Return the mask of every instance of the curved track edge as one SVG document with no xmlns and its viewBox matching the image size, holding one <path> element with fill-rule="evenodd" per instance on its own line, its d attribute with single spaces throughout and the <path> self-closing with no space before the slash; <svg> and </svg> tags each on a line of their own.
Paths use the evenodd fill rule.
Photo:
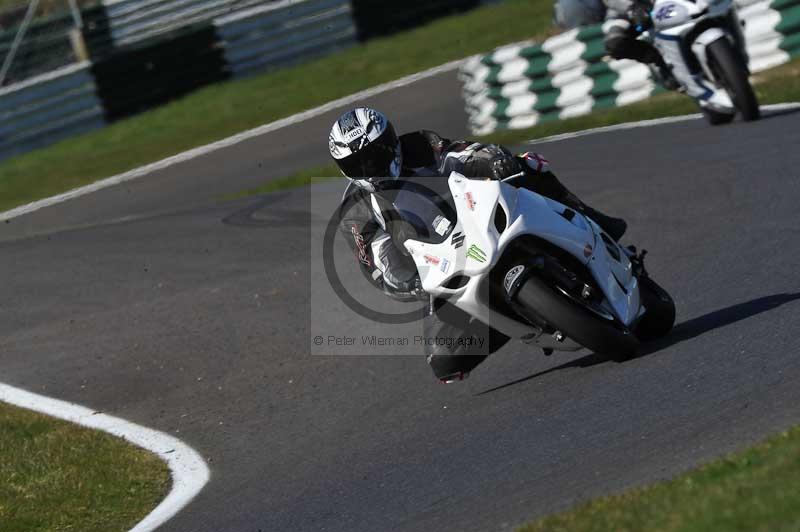
<svg viewBox="0 0 800 532">
<path fill-rule="evenodd" d="M 102 431 L 124 439 L 129 442 L 154 454 L 166 462 L 171 472 L 172 484 L 170 491 L 163 501 L 129 532 L 148 532 L 154 530 L 174 516 L 200 492 L 210 478 L 210 472 L 206 463 L 199 453 L 183 442 L 165 433 L 135 424 L 124 419 L 107 415 L 80 405 L 40 395 L 8 385 L 0 383 L 0 401 L 67 421 L 88 428 Z"/>
</svg>

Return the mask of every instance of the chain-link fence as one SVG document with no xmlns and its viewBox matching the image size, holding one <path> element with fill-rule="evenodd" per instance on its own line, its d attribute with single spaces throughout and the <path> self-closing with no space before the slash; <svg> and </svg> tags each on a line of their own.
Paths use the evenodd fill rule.
<svg viewBox="0 0 800 532">
<path fill-rule="evenodd" d="M 97 0 L 0 0 L 0 85 L 8 85 L 41 74 L 86 58 L 86 51 L 82 43 L 81 28 L 84 20 L 80 10 L 91 7 Z"/>
</svg>

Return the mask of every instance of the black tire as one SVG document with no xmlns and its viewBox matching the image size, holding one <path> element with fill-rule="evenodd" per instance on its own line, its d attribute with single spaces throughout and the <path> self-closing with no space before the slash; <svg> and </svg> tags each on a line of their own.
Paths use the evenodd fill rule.
<svg viewBox="0 0 800 532">
<path fill-rule="evenodd" d="M 710 44 L 707 48 L 707 52 L 712 71 L 718 76 L 720 84 L 725 88 L 744 121 L 752 121 L 761 117 L 758 103 L 748 77 L 748 70 L 741 55 L 727 39 L 721 38 Z"/>
<path fill-rule="evenodd" d="M 674 301 L 667 292 L 649 277 L 643 277 L 639 279 L 640 299 L 646 310 L 644 315 L 634 328 L 634 333 L 640 341 L 650 341 L 658 339 L 669 333 L 674 326 L 676 314 Z"/>
<path fill-rule="evenodd" d="M 724 113 L 718 112 L 711 109 L 701 107 L 701 110 L 707 121 L 712 126 L 728 124 L 734 120 L 736 114 Z"/>
<path fill-rule="evenodd" d="M 543 319 L 551 326 L 588 349 L 617 361 L 624 361 L 636 355 L 639 343 L 636 337 L 628 331 L 623 331 L 613 323 L 602 318 L 536 277 L 530 277 L 517 292 L 517 302 L 525 306 Z"/>
</svg>

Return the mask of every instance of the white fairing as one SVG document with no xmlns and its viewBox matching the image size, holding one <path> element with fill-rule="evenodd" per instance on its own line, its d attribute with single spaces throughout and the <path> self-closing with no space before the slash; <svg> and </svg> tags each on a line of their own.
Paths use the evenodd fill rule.
<svg viewBox="0 0 800 532">
<path fill-rule="evenodd" d="M 535 332 L 532 327 L 493 311 L 478 295 L 478 288 L 496 264 L 510 242 L 522 235 L 530 234 L 546 240 L 571 254 L 586 264 L 606 297 L 603 306 L 626 326 L 630 325 L 641 313 L 637 278 L 632 273 L 632 266 L 625 252 L 613 241 L 609 244 L 616 247 L 620 258 L 619 262 L 611 256 L 601 236 L 602 231 L 594 222 L 577 213 L 569 222 L 562 214 L 568 207 L 525 189 L 519 189 L 498 181 L 468 179 L 454 172 L 449 179 L 449 184 L 456 206 L 457 221 L 447 240 L 440 244 L 432 244 L 410 239 L 405 241 L 405 246 L 412 256 L 420 273 L 423 289 L 434 296 L 447 296 L 450 302 L 476 318 L 510 336 L 520 338 Z M 505 210 L 508 226 L 501 234 L 495 227 L 494 218 L 497 207 Z M 461 275 L 469 277 L 468 283 L 460 288 L 452 289 L 444 287 L 453 278 Z"/>
<path fill-rule="evenodd" d="M 672 66 L 672 74 L 686 90 L 687 94 L 697 100 L 702 107 L 709 107 L 720 112 L 735 113 L 735 107 L 728 93 L 716 83 L 707 62 L 706 55 L 706 47 L 718 39 L 725 38 L 737 43 L 730 31 L 740 31 L 740 28 L 728 28 L 712 27 L 706 30 L 689 42 L 685 42 L 689 33 L 698 23 L 709 18 L 723 17 L 734 11 L 733 0 L 699 0 L 695 2 L 688 0 L 656 0 L 651 13 L 653 25 L 652 31 L 645 34 L 646 38 L 652 41 L 668 65 Z M 701 71 L 692 71 L 683 54 L 689 49 L 700 63 Z M 744 55 L 746 50 L 740 50 Z"/>
</svg>

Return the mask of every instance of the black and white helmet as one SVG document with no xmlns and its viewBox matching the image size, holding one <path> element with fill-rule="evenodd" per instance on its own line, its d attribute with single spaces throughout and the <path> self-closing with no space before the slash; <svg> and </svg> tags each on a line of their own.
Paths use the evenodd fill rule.
<svg viewBox="0 0 800 532">
<path fill-rule="evenodd" d="M 371 108 L 359 107 L 342 115 L 333 125 L 329 139 L 329 152 L 345 176 L 355 180 L 374 177 L 399 177 L 402 165 L 402 153 L 401 146 L 393 126 L 383 114 Z"/>
</svg>

